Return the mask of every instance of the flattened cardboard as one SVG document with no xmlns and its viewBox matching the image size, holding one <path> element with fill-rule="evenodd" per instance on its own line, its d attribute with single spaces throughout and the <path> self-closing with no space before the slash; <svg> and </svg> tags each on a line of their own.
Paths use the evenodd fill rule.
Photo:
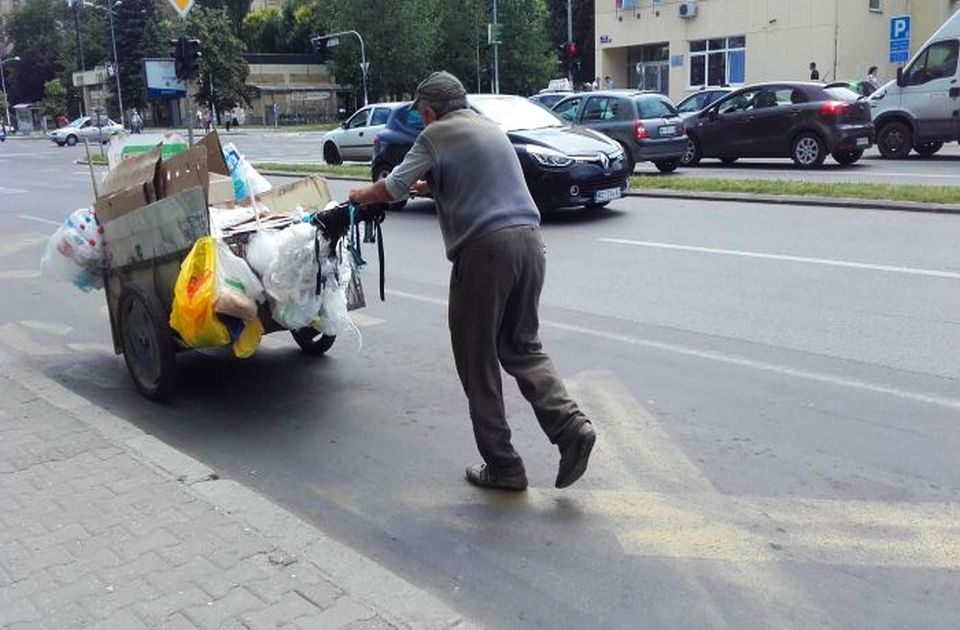
<svg viewBox="0 0 960 630">
<path fill-rule="evenodd" d="M 124 161 L 115 168 L 109 171 L 100 186 L 100 195 L 105 196 L 120 191 L 136 187 L 141 189 L 145 183 L 154 186 L 154 191 L 159 190 L 158 179 L 159 166 L 161 162 L 161 148 L 158 146 L 147 153 Z"/>
<path fill-rule="evenodd" d="M 154 188 L 152 184 L 144 184 L 99 197 L 95 203 L 95 212 L 100 223 L 104 224 L 114 220 L 132 211 L 156 201 L 156 195 L 152 193 Z"/>
<path fill-rule="evenodd" d="M 178 194 L 188 189 L 200 186 L 206 198 L 209 188 L 209 181 L 207 167 L 208 153 L 206 147 L 196 146 L 187 151 L 174 156 L 161 164 L 159 176 L 161 187 L 159 198 L 167 198 Z"/>
<path fill-rule="evenodd" d="M 215 130 L 209 133 L 194 146 L 204 146 L 207 150 L 207 164 L 209 172 L 227 176 L 231 176 L 223 155 L 222 145 Z"/>
<path fill-rule="evenodd" d="M 230 208 L 234 207 L 235 197 L 232 178 L 212 172 L 209 172 L 209 180 L 208 201 L 209 205 L 221 208 Z"/>
<path fill-rule="evenodd" d="M 294 212 L 298 205 L 305 210 L 322 210 L 332 198 L 325 179 L 317 175 L 312 175 L 279 188 L 274 189 L 258 196 L 258 202 L 268 208 L 267 216 L 290 213 Z"/>
</svg>

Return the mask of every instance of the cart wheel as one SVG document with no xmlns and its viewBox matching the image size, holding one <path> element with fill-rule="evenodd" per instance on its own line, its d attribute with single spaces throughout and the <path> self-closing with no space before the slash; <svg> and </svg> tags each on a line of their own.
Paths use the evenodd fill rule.
<svg viewBox="0 0 960 630">
<path fill-rule="evenodd" d="M 130 375 L 141 394 L 152 400 L 163 400 L 172 392 L 175 382 L 176 363 L 175 356 L 175 344 L 165 312 L 156 297 L 137 285 L 131 284 L 124 287 L 119 302 L 119 317 L 125 361 Z"/>
<path fill-rule="evenodd" d="M 292 336 L 301 349 L 306 353 L 312 355 L 320 356 L 324 354 L 331 348 L 335 341 L 336 336 L 325 335 L 312 327 L 306 327 L 291 331 Z"/>
</svg>

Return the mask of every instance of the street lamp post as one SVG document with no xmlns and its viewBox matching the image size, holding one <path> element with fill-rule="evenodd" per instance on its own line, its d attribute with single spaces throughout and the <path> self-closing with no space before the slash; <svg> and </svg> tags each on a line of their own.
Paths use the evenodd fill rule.
<svg viewBox="0 0 960 630">
<path fill-rule="evenodd" d="M 357 37 L 360 43 L 361 53 L 361 68 L 363 87 L 364 106 L 368 106 L 367 80 L 367 76 L 369 65 L 366 60 L 364 42 L 360 34 L 354 30 L 350 30 L 311 38 L 311 43 L 316 50 L 322 46 L 332 47 L 337 45 L 339 37 L 345 35 L 353 35 Z"/>
<path fill-rule="evenodd" d="M 116 85 L 121 126 L 125 126 L 124 112 L 120 80 L 119 63 L 117 52 L 114 25 L 114 9 L 122 5 L 122 0 L 116 0 L 111 7 L 105 7 L 94 4 L 91 2 L 84 1 L 84 5 L 94 8 L 106 11 L 108 13 L 110 26 L 113 53 L 114 69 L 114 74 L 116 81 Z"/>
<path fill-rule="evenodd" d="M 4 98 L 4 113 L 7 127 L 12 127 L 9 111 L 9 105 L 5 83 L 5 79 L 3 71 L 3 64 L 19 61 L 21 57 L 17 56 L 7 59 L 2 59 L 3 48 L 0 46 L 0 88 L 2 90 Z"/>
</svg>

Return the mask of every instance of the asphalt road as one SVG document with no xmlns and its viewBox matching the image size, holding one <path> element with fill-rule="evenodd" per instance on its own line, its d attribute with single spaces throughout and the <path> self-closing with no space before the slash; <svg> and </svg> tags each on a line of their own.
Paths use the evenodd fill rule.
<svg viewBox="0 0 960 630">
<path fill-rule="evenodd" d="M 357 318 L 363 346 L 347 335 L 322 360 L 303 357 L 286 334 L 268 335 L 256 357 L 241 363 L 220 352 L 188 352 L 179 357 L 181 395 L 170 405 L 150 404 L 136 395 L 120 358 L 112 355 L 103 299 L 36 276 L 43 239 L 72 209 L 89 201 L 89 176 L 63 151 L 6 145 L 0 155 L 0 347 L 108 409 L 310 519 L 334 536 L 434 592 L 476 620 L 497 628 L 955 628 L 960 626 L 960 458 L 960 256 L 960 219 L 947 215 L 627 198 L 600 212 L 561 212 L 544 218 L 549 268 L 542 313 L 544 342 L 568 385 L 597 424 L 599 445 L 585 479 L 566 492 L 551 488 L 558 460 L 512 383 L 505 383 L 508 413 L 533 486 L 525 495 L 479 491 L 462 481 L 463 467 L 477 459 L 465 407 L 453 367 L 445 324 L 446 264 L 432 205 L 420 200 L 386 222 L 387 303 L 376 301 L 376 249 L 365 249 L 368 306 Z M 334 196 L 344 198 L 350 183 L 333 182 Z"/>
</svg>

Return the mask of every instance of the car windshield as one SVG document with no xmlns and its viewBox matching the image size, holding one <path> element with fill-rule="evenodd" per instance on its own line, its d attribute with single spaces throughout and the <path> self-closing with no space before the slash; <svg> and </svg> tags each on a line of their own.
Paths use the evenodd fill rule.
<svg viewBox="0 0 960 630">
<path fill-rule="evenodd" d="M 514 131 L 524 129 L 534 129 L 550 127 L 562 127 L 563 123 L 550 112 L 522 97 L 481 97 L 470 99 L 470 103 L 478 112 L 494 121 L 506 131 Z"/>
<path fill-rule="evenodd" d="M 673 117 L 678 115 L 676 109 L 672 103 L 661 97 L 639 97 L 636 101 L 638 111 L 640 119 L 660 118 Z"/>
<path fill-rule="evenodd" d="M 700 103 L 707 100 L 700 95 L 694 95 L 686 99 L 679 105 L 678 110 L 679 112 L 686 113 L 698 111 L 701 108 Z"/>
<path fill-rule="evenodd" d="M 65 126 L 70 127 L 76 128 L 79 127 L 87 120 L 86 117 L 81 117 L 72 121 Z"/>
<path fill-rule="evenodd" d="M 847 101 L 857 101 L 860 95 L 846 87 L 829 87 L 824 90 L 832 99 Z"/>
</svg>

